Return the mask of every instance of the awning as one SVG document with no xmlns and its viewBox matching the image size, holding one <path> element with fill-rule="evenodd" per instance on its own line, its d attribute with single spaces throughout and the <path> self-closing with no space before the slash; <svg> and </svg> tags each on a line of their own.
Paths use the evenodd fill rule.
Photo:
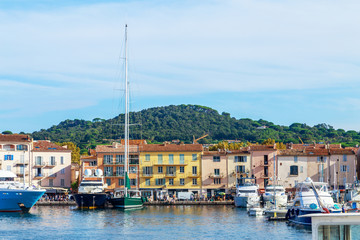
<svg viewBox="0 0 360 240">
<path fill-rule="evenodd" d="M 64 188 L 50 187 L 43 187 L 41 188 L 46 190 L 46 193 L 61 193 L 63 194 L 68 192 L 68 190 Z"/>
</svg>

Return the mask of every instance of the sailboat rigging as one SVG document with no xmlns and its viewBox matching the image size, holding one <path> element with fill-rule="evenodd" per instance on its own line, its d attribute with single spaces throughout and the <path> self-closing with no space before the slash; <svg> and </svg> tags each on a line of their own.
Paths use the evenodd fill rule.
<svg viewBox="0 0 360 240">
<path fill-rule="evenodd" d="M 129 140 L 129 92 L 128 69 L 127 46 L 127 23 L 125 26 L 125 59 L 124 57 L 125 63 L 125 114 L 124 135 L 125 139 L 124 140 L 124 188 L 122 189 L 115 190 L 113 197 L 110 198 L 110 202 L 114 207 L 121 208 L 139 208 L 143 206 L 144 198 L 141 197 L 141 192 L 138 190 L 132 190 L 131 188 L 130 179 L 128 175 L 129 173 Z"/>
</svg>

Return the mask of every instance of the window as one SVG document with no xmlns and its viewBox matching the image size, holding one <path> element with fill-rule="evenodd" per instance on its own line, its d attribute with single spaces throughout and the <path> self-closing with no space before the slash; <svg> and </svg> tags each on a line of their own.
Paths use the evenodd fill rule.
<svg viewBox="0 0 360 240">
<path fill-rule="evenodd" d="M 56 164 L 55 160 L 55 156 L 51 156 L 50 159 L 50 164 L 51 166 L 55 166 Z"/>
<path fill-rule="evenodd" d="M 180 185 L 185 185 L 185 179 L 184 178 L 180 178 Z"/>
<path fill-rule="evenodd" d="M 60 174 L 65 174 L 65 168 L 63 168 L 60 170 Z"/>
<path fill-rule="evenodd" d="M 49 186 L 52 187 L 53 187 L 53 179 L 49 179 Z M 62 178 L 62 180 L 63 180 L 63 179 Z"/>
<path fill-rule="evenodd" d="M 220 156 L 213 156 L 213 162 L 220 162 Z"/>
<path fill-rule="evenodd" d="M 173 154 L 169 154 L 169 164 L 174 164 L 174 155 Z"/>
<path fill-rule="evenodd" d="M 116 160 L 116 164 L 124 164 L 124 155 L 116 155 L 115 162 Z"/>
<path fill-rule="evenodd" d="M 113 176 L 113 167 L 104 167 L 104 172 L 105 174 L 103 175 L 108 176 Z"/>
<path fill-rule="evenodd" d="M 16 146 L 17 150 L 22 151 L 27 151 L 27 146 L 25 145 L 18 145 Z"/>
<path fill-rule="evenodd" d="M 297 163 L 298 161 L 298 156 L 294 156 L 294 162 Z"/>
<path fill-rule="evenodd" d="M 169 176 L 175 176 L 176 174 L 176 167 L 174 166 L 168 166 L 166 170 L 167 172 L 165 173 Z"/>
<path fill-rule="evenodd" d="M 136 186 L 137 184 L 137 179 L 130 179 L 130 185 L 132 186 Z"/>
<path fill-rule="evenodd" d="M 119 186 L 124 186 L 124 180 L 125 179 L 121 178 L 119 180 Z"/>
<path fill-rule="evenodd" d="M 155 179 L 155 183 L 157 186 L 164 185 L 165 185 L 165 179 Z"/>
<path fill-rule="evenodd" d="M 7 171 L 11 171 L 11 166 L 9 165 L 7 165 Z"/>
<path fill-rule="evenodd" d="M 133 166 L 129 167 L 129 173 L 137 173 L 137 167 L 136 166 Z"/>
<path fill-rule="evenodd" d="M 146 154 L 145 157 L 145 161 L 150 161 L 150 154 Z"/>
<path fill-rule="evenodd" d="M 214 174 L 215 176 L 219 176 L 220 174 L 220 169 L 214 169 Z"/>
<path fill-rule="evenodd" d="M 3 148 L 5 151 L 13 151 L 14 149 L 15 148 L 11 145 L 4 145 Z"/>
<path fill-rule="evenodd" d="M 163 155 L 162 154 L 158 154 L 158 164 L 162 164 L 163 162 Z"/>
<path fill-rule="evenodd" d="M 159 167 L 158 168 L 158 173 L 163 173 L 163 167 L 161 166 Z"/>
<path fill-rule="evenodd" d="M 36 156 L 35 161 L 35 165 L 40 166 L 41 166 L 43 161 L 42 162 L 42 157 L 40 156 Z"/>
<path fill-rule="evenodd" d="M 65 185 L 65 179 L 60 179 L 60 184 L 63 188 Z"/>
<path fill-rule="evenodd" d="M 179 157 L 179 162 L 180 164 L 184 164 L 184 154 L 180 154 Z"/>
<path fill-rule="evenodd" d="M 169 179 L 169 185 L 174 185 L 174 179 Z"/>
<path fill-rule="evenodd" d="M 247 162 L 247 156 L 235 156 L 234 161 L 235 162 Z"/>
<path fill-rule="evenodd" d="M 111 155 L 104 155 L 104 164 L 113 164 L 113 156 Z"/>
<path fill-rule="evenodd" d="M 139 156 L 137 155 L 129 155 L 129 163 L 132 164 L 139 164 Z"/>
<path fill-rule="evenodd" d="M 62 155 L 60 158 L 60 164 L 63 165 L 64 165 L 64 157 Z"/>
<path fill-rule="evenodd" d="M 197 160 L 197 154 L 192 154 L 192 160 L 195 161 Z"/>
<path fill-rule="evenodd" d="M 239 165 L 237 166 L 236 167 L 236 173 L 245 173 L 245 166 Z"/>
<path fill-rule="evenodd" d="M 150 186 L 150 179 L 145 179 L 145 184 L 146 186 Z"/>
<path fill-rule="evenodd" d="M 264 165 L 268 165 L 268 155 L 264 155 Z"/>
<path fill-rule="evenodd" d="M 116 176 L 124 176 L 124 167 L 122 166 L 117 166 L 116 169 Z"/>
<path fill-rule="evenodd" d="M 298 175 L 298 166 L 290 166 L 290 175 Z"/>
<path fill-rule="evenodd" d="M 347 160 L 347 155 L 343 155 L 343 161 L 346 162 Z"/>
<path fill-rule="evenodd" d="M 107 178 L 106 181 L 106 183 L 109 187 L 111 184 L 111 179 Z"/>
<path fill-rule="evenodd" d="M 318 156 L 317 158 L 317 162 L 326 162 L 326 157 L 322 156 Z"/>
<path fill-rule="evenodd" d="M 214 184 L 221 184 L 221 179 L 219 178 L 214 178 Z"/>
<path fill-rule="evenodd" d="M 341 166 L 340 170 L 341 168 L 341 172 L 347 172 L 348 170 L 348 166 L 346 165 L 341 165 Z"/>
<path fill-rule="evenodd" d="M 152 176 L 153 174 L 153 167 L 143 167 L 143 175 L 148 176 Z"/>
<path fill-rule="evenodd" d="M 184 173 L 184 166 L 180 166 L 180 173 Z"/>
<path fill-rule="evenodd" d="M 194 178 L 192 180 L 192 185 L 197 185 L 197 180 L 198 179 Z"/>
<path fill-rule="evenodd" d="M 192 169 L 192 175 L 195 176 L 197 175 L 197 166 L 193 166 Z"/>
<path fill-rule="evenodd" d="M 22 165 L 20 165 L 20 173 L 23 174 L 24 174 L 24 166 Z"/>
<path fill-rule="evenodd" d="M 4 155 L 4 160 L 13 160 L 13 155 Z"/>
<path fill-rule="evenodd" d="M 303 166 L 300 166 L 300 173 L 303 173 Z"/>
<path fill-rule="evenodd" d="M 91 161 L 89 162 L 89 166 L 97 166 L 97 161 L 95 160 L 96 161 Z"/>
<path fill-rule="evenodd" d="M 25 156 L 24 155 L 20 155 L 20 161 L 21 163 L 25 163 Z"/>
</svg>

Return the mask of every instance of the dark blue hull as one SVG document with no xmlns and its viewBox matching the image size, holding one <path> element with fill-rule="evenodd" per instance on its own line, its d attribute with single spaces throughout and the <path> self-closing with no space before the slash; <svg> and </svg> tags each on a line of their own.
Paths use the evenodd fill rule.
<svg viewBox="0 0 360 240">
<path fill-rule="evenodd" d="M 290 222 L 297 224 L 306 225 L 310 226 L 312 222 L 311 219 L 311 217 L 306 217 L 307 214 L 323 214 L 320 209 L 315 210 L 305 209 L 307 210 L 297 209 L 289 209 L 287 214 L 286 215 L 286 216 Z M 332 213 L 341 213 L 341 210 L 333 210 Z"/>
<path fill-rule="evenodd" d="M 79 208 L 101 208 L 105 207 L 107 196 L 105 193 L 89 194 L 83 194 L 79 193 L 81 194 L 75 194 L 74 197 L 77 204 Z"/>
</svg>

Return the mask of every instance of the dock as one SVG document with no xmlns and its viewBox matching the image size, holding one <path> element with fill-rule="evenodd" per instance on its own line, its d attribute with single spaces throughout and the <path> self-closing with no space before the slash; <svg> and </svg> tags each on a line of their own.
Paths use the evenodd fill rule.
<svg viewBox="0 0 360 240">
<path fill-rule="evenodd" d="M 150 202 L 145 202 L 144 205 L 154 205 L 158 206 L 173 205 L 234 205 L 234 201 L 177 201 L 173 202 L 161 201 L 152 201 Z"/>
<path fill-rule="evenodd" d="M 39 201 L 34 205 L 37 206 L 77 206 L 76 202 L 74 201 Z"/>
</svg>

